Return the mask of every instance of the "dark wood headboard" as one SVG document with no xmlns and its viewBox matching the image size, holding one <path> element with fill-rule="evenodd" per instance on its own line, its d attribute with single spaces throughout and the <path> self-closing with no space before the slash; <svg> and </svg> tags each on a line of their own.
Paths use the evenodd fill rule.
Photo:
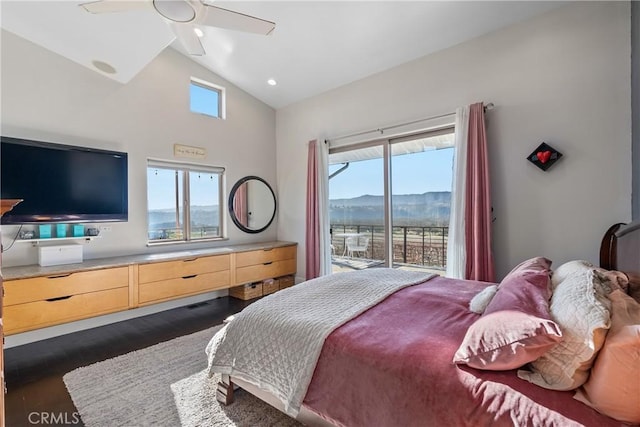
<svg viewBox="0 0 640 427">
<path fill-rule="evenodd" d="M 640 283 L 640 221 L 636 221 L 628 224 L 619 223 L 614 225 L 609 228 L 602 239 L 600 251 L 600 267 L 610 270 L 617 270 L 626 273 L 630 280 L 635 283 Z"/>
</svg>

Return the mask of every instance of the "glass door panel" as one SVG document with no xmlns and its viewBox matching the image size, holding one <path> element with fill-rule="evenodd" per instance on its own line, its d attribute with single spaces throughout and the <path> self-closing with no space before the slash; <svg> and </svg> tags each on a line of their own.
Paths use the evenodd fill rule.
<svg viewBox="0 0 640 427">
<path fill-rule="evenodd" d="M 331 236 L 333 272 L 355 270 L 385 265 L 384 214 L 384 165 L 382 144 L 371 147 L 359 148 L 347 151 L 333 152 L 329 155 L 329 217 Z"/>
<path fill-rule="evenodd" d="M 453 167 L 453 132 L 443 135 L 428 136 L 404 140 L 391 141 L 390 150 L 391 155 L 392 227 L 392 250 L 394 267 L 429 269 L 442 273 L 446 268 L 446 249 L 448 233 Z"/>
</svg>

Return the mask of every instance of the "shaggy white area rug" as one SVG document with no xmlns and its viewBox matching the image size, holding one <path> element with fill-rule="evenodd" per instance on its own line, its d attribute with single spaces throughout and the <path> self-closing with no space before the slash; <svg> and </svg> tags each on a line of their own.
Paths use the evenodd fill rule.
<svg viewBox="0 0 640 427">
<path fill-rule="evenodd" d="M 235 426 L 269 426 L 278 427 L 301 426 L 301 424 L 252 395 L 242 390 L 238 390 L 234 393 L 235 397 L 234 403 L 228 406 L 223 406 L 217 401 L 215 395 L 216 385 L 220 378 L 218 374 L 210 378 L 204 370 L 171 385 L 175 398 L 182 427 Z"/>
<path fill-rule="evenodd" d="M 213 335 L 222 326 L 211 328 L 74 370 L 64 375 L 63 380 L 86 427 L 139 426 L 216 426 L 278 426 L 299 425 L 295 421 L 244 391 L 236 392 L 236 402 L 226 407 L 220 405 L 215 398 L 215 388 L 218 378 L 208 378 L 204 371 L 206 364 L 205 347 Z"/>
</svg>

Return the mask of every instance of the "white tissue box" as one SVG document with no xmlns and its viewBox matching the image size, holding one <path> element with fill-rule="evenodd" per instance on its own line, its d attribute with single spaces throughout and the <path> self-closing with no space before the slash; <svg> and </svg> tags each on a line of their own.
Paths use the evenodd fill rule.
<svg viewBox="0 0 640 427">
<path fill-rule="evenodd" d="M 83 245 L 73 244 L 71 245 L 49 246 L 42 246 L 38 248 L 38 264 L 41 266 L 48 266 L 65 264 L 80 263 L 83 261 Z"/>
</svg>

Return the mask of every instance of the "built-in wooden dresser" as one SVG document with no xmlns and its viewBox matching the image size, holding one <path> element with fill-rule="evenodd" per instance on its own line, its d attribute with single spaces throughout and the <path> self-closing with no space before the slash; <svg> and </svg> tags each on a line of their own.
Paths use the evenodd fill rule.
<svg viewBox="0 0 640 427">
<path fill-rule="evenodd" d="M 155 263 L 141 264 L 137 266 L 138 272 L 138 305 L 145 305 L 196 294 L 230 287 L 230 261 L 233 254 L 196 257 L 192 257 L 180 260 Z"/>
<path fill-rule="evenodd" d="M 229 290 L 230 296 L 244 300 L 248 300 L 275 292 L 283 288 L 290 286 L 296 271 L 296 246 L 291 246 L 273 248 L 267 248 L 260 250 L 250 250 L 237 253 L 235 260 L 235 277 L 233 282 L 237 285 Z"/>
<path fill-rule="evenodd" d="M 25 331 L 128 309 L 129 305 L 129 279 L 128 266 L 89 271 L 82 271 L 16 280 L 5 280 L 4 315 L 5 334 L 8 335 Z"/>
<path fill-rule="evenodd" d="M 290 242 L 268 242 L 263 243 L 236 245 L 220 248 L 87 260 L 82 263 L 47 267 L 33 266 L 3 268 L 5 292 L 4 307 L 4 327 L 7 335 L 176 299 L 212 291 L 230 288 L 240 284 L 268 279 L 295 273 L 297 244 Z"/>
<path fill-rule="evenodd" d="M 269 248 L 261 250 L 254 250 L 236 253 L 236 271 L 235 284 L 244 284 L 259 281 L 268 278 L 273 278 L 295 273 L 296 271 L 296 246 L 286 246 L 288 247 Z"/>
</svg>

